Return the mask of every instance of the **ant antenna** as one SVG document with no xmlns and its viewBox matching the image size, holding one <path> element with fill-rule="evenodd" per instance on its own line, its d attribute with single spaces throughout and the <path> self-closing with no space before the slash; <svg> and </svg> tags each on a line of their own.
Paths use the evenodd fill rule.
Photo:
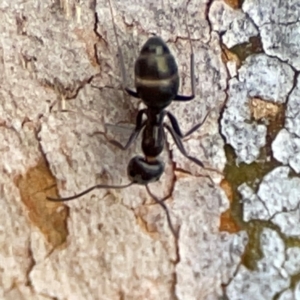
<svg viewBox="0 0 300 300">
<path fill-rule="evenodd" d="M 184 20 L 186 27 L 188 35 L 188 37 L 190 44 L 190 59 L 191 81 L 191 85 L 192 93 L 195 94 L 195 82 L 194 65 L 194 54 L 193 47 L 192 43 L 191 36 L 187 22 L 187 10 L 188 4 L 187 2 L 185 9 L 185 15 Z"/>
<path fill-rule="evenodd" d="M 70 197 L 60 198 L 47 197 L 48 200 L 54 202 L 63 202 L 73 200 L 82 196 L 86 194 L 95 189 L 102 189 L 100 188 L 109 189 L 107 188 L 116 189 L 121 189 L 126 188 L 134 184 L 134 182 L 130 182 L 129 184 L 123 185 L 103 185 L 101 184 L 93 186 L 84 191 L 80 193 Z"/>
<path fill-rule="evenodd" d="M 123 90 L 126 90 L 126 73 L 125 69 L 123 56 L 119 42 L 117 34 L 113 12 L 111 1 L 109 0 L 109 5 L 112 19 L 114 34 L 116 39 L 118 51 L 118 55 L 120 63 L 121 70 L 122 82 L 122 86 Z"/>
<path fill-rule="evenodd" d="M 68 197 L 56 198 L 51 197 L 47 196 L 47 200 L 54 202 L 64 202 L 73 200 L 87 194 L 93 190 L 96 189 L 102 189 L 100 188 L 109 189 L 121 189 L 126 188 L 134 184 L 135 184 L 135 182 L 131 182 L 125 185 L 104 185 L 100 184 L 93 186 L 82 192 L 73 196 Z M 173 226 L 172 223 L 168 209 L 165 203 L 164 202 L 168 197 L 169 199 L 169 195 L 161 200 L 156 197 L 150 190 L 148 186 L 149 185 L 145 185 L 148 193 L 153 199 L 153 200 L 163 208 L 166 214 L 167 218 L 168 225 L 175 239 L 177 239 L 178 235 Z"/>
</svg>

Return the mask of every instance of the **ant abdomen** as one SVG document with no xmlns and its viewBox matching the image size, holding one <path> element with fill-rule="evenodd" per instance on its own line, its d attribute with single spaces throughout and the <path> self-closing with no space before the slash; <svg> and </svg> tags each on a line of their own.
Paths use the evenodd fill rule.
<svg viewBox="0 0 300 300">
<path fill-rule="evenodd" d="M 176 96 L 179 88 L 179 78 L 177 65 L 174 57 L 165 43 L 160 37 L 151 37 L 145 43 L 135 64 L 135 82 L 137 93 L 146 106 L 156 108 L 162 109 L 169 105 Z"/>
</svg>

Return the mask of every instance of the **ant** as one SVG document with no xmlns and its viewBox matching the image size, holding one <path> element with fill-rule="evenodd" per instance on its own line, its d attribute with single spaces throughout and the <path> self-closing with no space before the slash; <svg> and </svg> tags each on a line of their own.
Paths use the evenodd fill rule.
<svg viewBox="0 0 300 300">
<path fill-rule="evenodd" d="M 129 162 L 127 169 L 127 173 L 131 183 L 124 185 L 96 185 L 74 196 L 62 198 L 58 198 L 46 197 L 51 201 L 69 201 L 80 197 L 95 189 L 102 188 L 121 189 L 126 188 L 134 184 L 145 185 L 148 193 L 165 211 L 169 227 L 176 239 L 177 235 L 172 224 L 168 209 L 164 202 L 171 194 L 161 199 L 152 194 L 148 186 L 148 184 L 159 180 L 164 171 L 164 162 L 157 157 L 162 153 L 166 140 L 165 129 L 169 132 L 178 148 L 183 155 L 204 169 L 217 171 L 209 168 L 205 168 L 202 162 L 196 158 L 188 155 L 182 142 L 183 138 L 193 133 L 202 126 L 210 112 L 207 113 L 203 121 L 193 127 L 185 134 L 182 133 L 176 117 L 170 112 L 164 109 L 174 101 L 180 101 L 185 102 L 193 100 L 195 95 L 194 55 L 189 30 L 188 33 L 191 49 L 190 60 L 190 66 L 191 86 L 192 94 L 188 96 L 178 95 L 179 85 L 179 79 L 178 68 L 174 57 L 165 42 L 158 36 L 150 37 L 143 46 L 135 63 L 135 83 L 136 91 L 127 88 L 125 68 L 122 53 L 117 36 L 111 3 L 109 2 L 112 17 L 114 33 L 116 38 L 122 74 L 122 87 L 129 95 L 135 98 L 141 99 L 147 108 L 139 110 L 136 119 L 135 129 L 132 132 L 125 146 L 114 140 L 109 140 L 110 143 L 123 150 L 127 150 L 136 140 L 142 129 L 142 149 L 144 156 L 135 156 Z M 171 126 L 163 122 L 166 116 L 170 120 Z M 203 175 L 213 181 L 208 175 Z M 143 116 L 147 117 L 143 121 Z"/>
</svg>

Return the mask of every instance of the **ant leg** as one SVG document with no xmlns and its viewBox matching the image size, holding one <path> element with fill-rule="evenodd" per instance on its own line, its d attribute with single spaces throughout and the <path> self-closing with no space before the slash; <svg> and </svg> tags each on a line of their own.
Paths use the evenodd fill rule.
<svg viewBox="0 0 300 300">
<path fill-rule="evenodd" d="M 134 91 L 128 88 L 125 88 L 125 91 L 131 96 L 135 98 L 141 99 L 140 98 L 137 92 Z"/>
<path fill-rule="evenodd" d="M 177 120 L 175 116 L 171 113 L 167 111 L 166 113 L 168 117 L 171 122 L 171 124 L 173 128 L 176 133 L 181 139 L 188 136 L 194 132 L 202 126 L 205 122 L 210 113 L 211 113 L 212 109 L 210 110 L 209 110 L 202 121 L 191 128 L 188 132 L 184 134 L 182 133 Z"/>
<path fill-rule="evenodd" d="M 174 129 L 167 124 L 164 124 L 164 126 L 170 133 L 171 134 L 174 141 L 176 145 L 182 154 L 187 158 L 191 160 L 203 168 L 205 168 L 202 162 L 196 158 L 193 157 L 188 155 L 180 138 L 177 134 Z"/>
<path fill-rule="evenodd" d="M 194 63 L 194 54 L 191 39 L 190 32 L 188 28 L 186 17 L 187 12 L 185 9 L 185 22 L 188 34 L 188 38 L 190 43 L 190 71 L 191 85 L 191 89 L 192 93 L 190 96 L 178 95 L 175 97 L 174 101 L 189 101 L 194 99 L 195 95 L 195 82 Z"/>
<path fill-rule="evenodd" d="M 215 169 L 206 167 L 204 165 L 201 161 L 196 158 L 189 155 L 187 153 L 182 142 L 180 137 L 177 134 L 174 129 L 167 124 L 164 124 L 164 126 L 170 133 L 176 145 L 182 154 L 184 156 L 198 165 L 204 169 L 209 171 L 216 172 L 221 175 L 223 175 L 222 173 Z M 214 183 L 210 176 L 206 175 L 203 175 L 203 176 L 208 178 L 214 186 Z"/>
<path fill-rule="evenodd" d="M 122 150 L 127 150 L 131 145 L 137 138 L 140 132 L 143 128 L 145 125 L 146 121 L 142 122 L 142 118 L 144 113 L 145 113 L 146 109 L 144 109 L 139 111 L 137 116 L 136 119 L 136 126 L 132 133 L 131 134 L 125 146 L 122 145 L 122 144 L 115 140 L 108 140 L 110 143 L 116 146 Z"/>
<path fill-rule="evenodd" d="M 168 223 L 168 225 L 175 239 L 179 238 L 178 237 L 178 233 L 175 230 L 172 224 L 172 222 L 170 216 L 169 211 L 166 205 L 163 201 L 163 200 L 158 199 L 150 190 L 148 186 L 149 185 L 146 185 L 146 189 L 149 195 L 153 198 L 155 202 L 161 206 L 164 210 L 166 214 Z M 166 200 L 165 197 L 162 199 Z"/>
<path fill-rule="evenodd" d="M 171 189 L 167 195 L 160 199 L 161 202 L 163 202 L 170 198 L 172 196 L 174 188 L 174 186 L 172 186 Z M 154 203 L 150 203 L 147 205 L 151 205 Z M 145 204 L 145 201 L 142 203 Z"/>
<path fill-rule="evenodd" d="M 109 2 L 110 10 L 113 24 L 113 28 L 116 39 L 118 51 L 119 60 L 120 64 L 122 80 L 122 88 L 131 96 L 137 98 L 139 98 L 138 94 L 134 91 L 130 90 L 132 89 L 127 88 L 127 82 L 126 77 L 127 79 L 125 68 L 123 56 L 122 52 L 118 39 L 116 28 L 114 20 L 112 7 L 111 2 L 110 0 Z"/>
</svg>

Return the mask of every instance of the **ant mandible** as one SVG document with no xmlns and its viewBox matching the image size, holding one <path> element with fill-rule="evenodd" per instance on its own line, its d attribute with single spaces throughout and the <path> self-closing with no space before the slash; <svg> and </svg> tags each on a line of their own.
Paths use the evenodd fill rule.
<svg viewBox="0 0 300 300">
<path fill-rule="evenodd" d="M 123 58 L 117 35 L 116 30 L 111 3 L 109 2 L 110 10 L 112 15 L 113 27 L 116 38 L 121 67 L 122 77 L 122 87 L 132 97 L 141 99 L 147 108 L 139 110 L 136 119 L 135 129 L 132 132 L 125 146 L 114 140 L 108 141 L 122 150 L 128 149 L 135 141 L 143 129 L 142 142 L 142 149 L 144 156 L 135 156 L 129 162 L 127 169 L 127 173 L 131 183 L 124 185 L 96 185 L 74 196 L 62 198 L 58 198 L 46 197 L 51 201 L 69 201 L 80 197 L 95 189 L 103 188 L 120 189 L 126 188 L 134 184 L 145 185 L 147 191 L 152 198 L 165 210 L 169 227 L 176 239 L 177 234 L 173 227 L 167 207 L 164 202 L 170 195 L 167 196 L 162 199 L 158 199 L 149 189 L 148 184 L 159 180 L 164 171 L 164 162 L 157 157 L 162 153 L 166 139 L 164 128 L 170 133 L 177 147 L 183 155 L 204 169 L 213 170 L 204 167 L 203 163 L 198 159 L 187 154 L 182 141 L 183 138 L 191 134 L 202 126 L 210 112 L 207 113 L 203 121 L 190 129 L 187 133 L 183 134 L 176 118 L 173 114 L 165 109 L 173 101 L 179 101 L 186 102 L 194 99 L 195 91 L 194 57 L 189 30 L 187 24 L 186 25 L 191 48 L 190 63 L 190 68 L 191 86 L 192 94 L 188 96 L 178 95 L 179 83 L 179 79 L 178 68 L 174 57 L 165 42 L 158 36 L 150 37 L 143 46 L 135 63 L 135 83 L 136 91 L 129 89 L 126 83 L 126 76 Z M 165 117 L 169 119 L 171 126 L 163 122 Z M 142 120 L 145 114 L 147 120 Z"/>
</svg>

